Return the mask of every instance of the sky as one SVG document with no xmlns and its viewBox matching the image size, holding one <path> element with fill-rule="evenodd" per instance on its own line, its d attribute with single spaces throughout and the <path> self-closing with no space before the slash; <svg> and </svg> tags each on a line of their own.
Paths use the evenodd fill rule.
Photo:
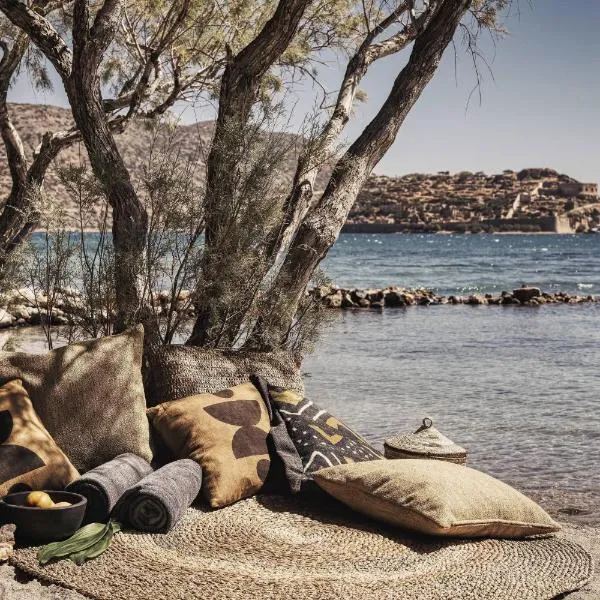
<svg viewBox="0 0 600 600">
<path fill-rule="evenodd" d="M 458 43 L 456 49 L 448 48 L 438 71 L 407 118 L 395 142 L 375 170 L 376 174 L 399 175 L 414 172 L 459 171 L 463 170 L 492 172 L 529 167 L 550 167 L 583 181 L 600 182 L 600 1 L 594 0 L 519 0 L 519 11 L 513 10 L 505 19 L 509 35 L 494 44 L 488 39 L 482 41 L 482 49 L 492 73 L 482 64 L 481 101 L 477 93 L 471 95 L 475 82 L 474 69 L 467 54 Z M 376 64 L 366 77 L 362 86 L 368 97 L 367 102 L 359 105 L 345 133 L 347 142 L 351 142 L 373 116 L 385 98 L 405 58 L 391 57 Z M 57 81 L 54 93 L 36 93 L 26 79 L 19 79 L 8 96 L 11 101 L 66 105 L 64 93 Z M 307 85 L 295 92 L 293 124 L 301 122 L 304 114 L 312 108 L 315 95 Z M 336 62 L 320 69 L 320 77 L 327 88 L 334 90 L 338 84 L 344 65 Z M 211 113 L 186 111 L 184 119 L 211 118 Z"/>
</svg>

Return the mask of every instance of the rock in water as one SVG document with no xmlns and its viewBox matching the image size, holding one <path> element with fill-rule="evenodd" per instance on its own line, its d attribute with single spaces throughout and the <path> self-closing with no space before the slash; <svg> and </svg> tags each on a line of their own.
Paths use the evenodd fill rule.
<svg viewBox="0 0 600 600">
<path fill-rule="evenodd" d="M 542 295 L 542 293 L 540 289 L 536 287 L 523 287 L 512 290 L 513 296 L 518 299 L 522 303 L 524 303 L 538 297 Z"/>
</svg>

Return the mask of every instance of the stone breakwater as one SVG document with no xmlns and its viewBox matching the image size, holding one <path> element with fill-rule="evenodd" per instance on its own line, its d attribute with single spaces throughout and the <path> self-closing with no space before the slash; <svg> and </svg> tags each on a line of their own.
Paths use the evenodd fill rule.
<svg viewBox="0 0 600 600">
<path fill-rule="evenodd" d="M 535 287 L 522 287 L 509 292 L 505 291 L 498 295 L 486 294 L 440 296 L 426 288 L 410 289 L 395 286 L 363 289 L 320 286 L 310 290 L 308 294 L 318 298 L 325 307 L 335 309 L 369 309 L 378 310 L 411 306 L 450 305 L 501 305 L 534 306 L 546 304 L 576 304 L 600 302 L 600 296 L 581 296 L 564 292 L 546 293 Z M 0 294 L 0 328 L 46 325 L 64 326 L 79 323 L 89 312 L 79 291 L 71 289 L 62 289 L 50 299 L 43 294 L 35 294 L 27 289 L 23 288 Z M 165 315 L 172 309 L 187 319 L 195 317 L 190 291 L 182 290 L 172 306 L 170 293 L 164 291 L 154 293 L 153 310 L 157 316 Z"/>
<path fill-rule="evenodd" d="M 321 300 L 324 306 L 328 308 L 345 309 L 369 309 L 380 310 L 386 308 L 395 308 L 411 306 L 448 305 L 486 305 L 505 306 L 509 305 L 524 306 L 535 306 L 547 304 L 578 304 L 596 302 L 600 302 L 600 296 L 580 296 L 564 292 L 546 293 L 536 287 L 523 287 L 508 291 L 504 291 L 500 294 L 476 294 L 465 296 L 454 295 L 446 296 L 438 296 L 431 290 L 422 288 L 409 290 L 401 287 L 394 287 L 363 289 L 357 289 L 339 288 L 331 286 L 320 286 L 310 290 L 310 294 Z"/>
<path fill-rule="evenodd" d="M 33 293 L 30 289 L 23 288 L 3 292 L 0 296 L 0 329 L 15 327 L 46 325 L 64 326 L 78 323 L 89 317 L 90 311 L 81 292 L 72 288 L 60 288 L 50 298 L 43 293 Z M 194 314 L 190 291 L 182 290 L 173 304 L 170 302 L 171 296 L 168 291 L 161 291 L 153 294 L 153 311 L 157 316 L 166 315 L 171 309 L 178 313 L 182 313 L 185 318 L 192 318 Z M 107 311 L 103 310 L 97 319 L 113 319 L 115 315 L 106 315 Z"/>
</svg>

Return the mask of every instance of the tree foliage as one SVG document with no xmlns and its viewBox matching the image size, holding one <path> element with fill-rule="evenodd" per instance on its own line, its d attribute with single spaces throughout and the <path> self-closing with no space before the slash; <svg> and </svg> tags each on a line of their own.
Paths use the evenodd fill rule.
<svg viewBox="0 0 600 600">
<path fill-rule="evenodd" d="M 302 347 L 299 323 L 310 313 L 304 291 L 337 236 L 362 185 L 393 142 L 406 117 L 439 66 L 442 55 L 459 30 L 476 67 L 479 63 L 478 36 L 485 30 L 496 36 L 504 33 L 498 16 L 509 6 L 509 0 L 235 0 L 204 1 L 116 0 L 63 2 L 0 0 L 0 9 L 6 18 L 2 25 L 5 75 L 10 79 L 23 66 L 41 86 L 49 82 L 41 54 L 50 62 L 63 81 L 76 123 L 72 131 L 47 133 L 36 155 L 44 157 L 29 176 L 37 159 L 28 164 L 11 122 L 5 96 L 0 102 L 3 135 L 16 190 L 2 212 L 12 215 L 11 227 L 0 225 L 1 254 L 18 245 L 40 220 L 31 189 L 40 190 L 46 168 L 64 145 L 83 139 L 93 172 L 113 214 L 114 280 L 118 329 L 142 319 L 156 333 L 161 328 L 152 311 L 156 280 L 151 269 L 167 269 L 172 293 L 181 285 L 195 287 L 190 297 L 196 316 L 190 343 L 212 347 L 250 347 L 264 350 L 286 346 Z M 169 162 L 146 176 L 143 190 L 135 189 L 113 137 L 133 119 L 161 119 L 179 102 L 216 105 L 217 115 L 214 137 L 206 157 L 206 189 L 199 192 L 178 184 L 186 178 L 186 167 Z M 276 133 L 289 106 L 289 87 L 300 79 L 314 82 L 316 108 L 298 158 L 292 185 L 284 190 L 274 173 L 286 151 L 284 137 Z M 342 135 L 358 101 L 365 100 L 360 85 L 374 63 L 394 55 L 398 69 L 391 90 L 374 117 L 348 148 L 342 148 Z M 332 56 L 346 64 L 340 87 L 334 94 L 326 92 L 319 81 L 318 66 Z M 187 225 L 187 236 L 155 236 L 150 232 L 174 230 L 178 218 Z M 316 191 L 317 176 L 325 169 L 331 174 L 324 191 Z M 161 340 L 172 341 L 174 329 L 168 324 Z M 186 205 L 180 212 L 173 205 L 174 198 Z M 161 217 L 162 205 L 172 208 Z"/>
</svg>

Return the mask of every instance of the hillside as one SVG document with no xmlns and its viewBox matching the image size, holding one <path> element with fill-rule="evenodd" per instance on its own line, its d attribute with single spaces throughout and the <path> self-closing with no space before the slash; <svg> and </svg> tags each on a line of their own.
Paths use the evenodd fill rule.
<svg viewBox="0 0 600 600">
<path fill-rule="evenodd" d="M 346 231 L 557 231 L 562 232 L 587 231 L 600 226 L 600 201 L 596 184 L 581 183 L 552 169 L 536 168 L 490 175 L 480 172 L 414 174 L 398 177 L 372 176 L 361 192 L 348 220 Z M 22 137 L 27 152 L 30 156 L 44 133 L 68 128 L 72 122 L 69 109 L 43 105 L 13 104 L 10 108 L 14 123 Z M 213 132 L 213 122 L 206 121 L 177 127 L 172 134 L 172 146 L 176 149 L 181 160 L 191 160 L 196 164 L 195 181 L 201 191 L 204 175 L 203 161 Z M 153 134 L 144 123 L 137 122 L 130 125 L 124 133 L 117 136 L 119 146 L 136 183 L 140 182 L 149 154 Z M 302 138 L 288 134 L 278 134 L 280 140 L 289 150 L 276 177 L 282 183 L 289 183 L 294 173 L 296 155 Z M 45 186 L 48 197 L 62 206 L 68 214 L 75 216 L 75 204 L 70 200 L 53 167 L 48 174 Z M 78 163 L 86 158 L 83 144 L 77 144 L 61 153 L 57 162 L 61 164 Z M 2 194 L 5 198 L 10 188 L 10 178 L 3 147 L 0 143 L 0 183 Z M 326 174 L 321 174 L 316 186 L 322 189 L 326 183 Z M 167 134 L 165 129 L 158 145 L 164 145 Z"/>
<path fill-rule="evenodd" d="M 67 109 L 53 106 L 22 104 L 11 104 L 9 110 L 14 124 L 22 138 L 28 156 L 30 158 L 46 130 L 53 132 L 68 129 L 72 124 L 71 112 Z M 176 153 L 180 160 L 192 160 L 197 166 L 193 175 L 198 188 L 201 191 L 205 173 L 204 161 L 212 136 L 214 124 L 211 120 L 188 125 L 177 126 L 171 134 L 165 129 L 157 138 L 156 149 L 169 147 Z M 135 183 L 139 184 L 148 161 L 154 134 L 144 122 L 133 122 L 123 133 L 116 136 L 118 145 L 129 168 Z M 64 208 L 67 214 L 73 216 L 77 213 L 74 202 L 70 200 L 58 177 L 57 169 L 53 167 L 49 172 L 45 181 L 45 189 L 50 200 L 55 201 Z M 281 170 L 276 176 L 282 181 L 290 182 L 295 168 L 295 155 L 301 140 L 296 136 L 288 134 L 278 134 L 280 143 L 291 150 L 282 162 Z M 58 165 L 77 164 L 88 159 L 82 142 L 72 146 L 61 153 L 56 161 Z M 0 142 L 0 191 L 4 199 L 8 194 L 11 183 L 4 147 Z"/>
</svg>

